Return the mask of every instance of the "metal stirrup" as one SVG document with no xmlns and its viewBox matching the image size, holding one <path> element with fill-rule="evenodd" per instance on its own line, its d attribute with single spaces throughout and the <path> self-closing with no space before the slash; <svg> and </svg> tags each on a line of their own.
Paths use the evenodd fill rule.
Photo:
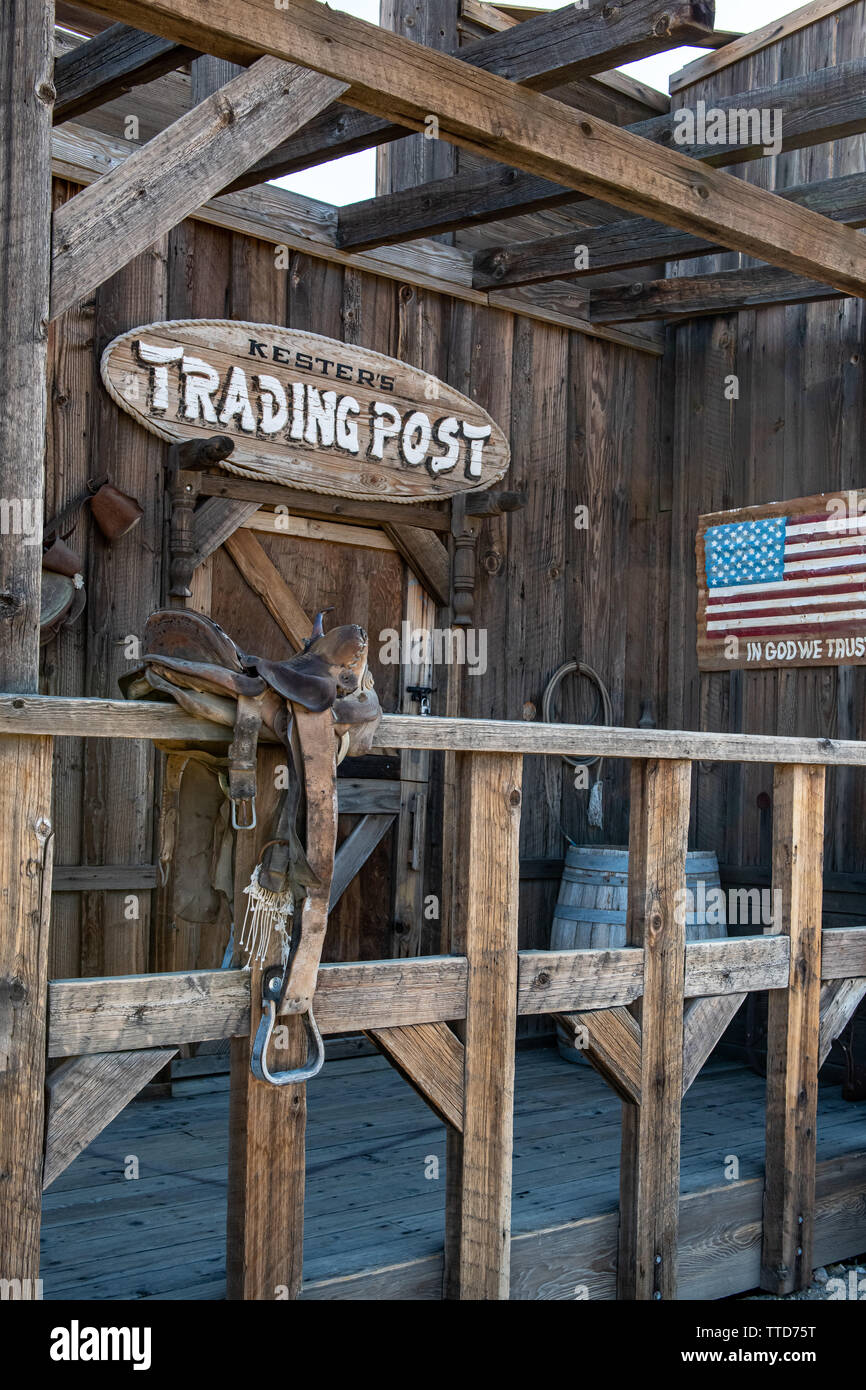
<svg viewBox="0 0 866 1390">
<path fill-rule="evenodd" d="M 305 1083 L 317 1075 L 322 1068 L 325 1058 L 324 1044 L 311 1008 L 303 1015 L 308 1041 L 308 1056 L 304 1065 L 293 1070 L 272 1073 L 267 1066 L 267 1053 L 277 1017 L 277 1008 L 284 990 L 284 979 L 282 967 L 273 966 L 264 973 L 262 985 L 262 1016 L 253 1045 L 251 1056 L 251 1072 L 256 1079 L 277 1086 Z"/>
</svg>

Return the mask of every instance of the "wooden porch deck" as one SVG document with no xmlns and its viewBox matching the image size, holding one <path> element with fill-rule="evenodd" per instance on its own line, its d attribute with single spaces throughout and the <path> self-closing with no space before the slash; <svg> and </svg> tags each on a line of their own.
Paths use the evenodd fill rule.
<svg viewBox="0 0 866 1390">
<path fill-rule="evenodd" d="M 128 1107 L 49 1189 L 44 1198 L 42 1278 L 45 1299 L 222 1299 L 225 1295 L 224 1235 L 226 1200 L 228 1078 L 180 1082 L 172 1099 L 143 1100 Z M 305 1281 L 316 1281 L 427 1256 L 441 1249 L 443 1238 L 445 1128 L 382 1057 L 363 1057 L 331 1062 L 309 1088 L 305 1256 Z M 620 1102 L 592 1070 L 563 1062 L 552 1047 L 518 1052 L 515 1117 L 513 1231 L 516 1235 L 615 1210 L 618 1201 Z M 683 1106 L 682 1193 L 723 1186 L 727 1155 L 738 1156 L 740 1179 L 761 1177 L 764 1158 L 764 1081 L 740 1064 L 713 1058 L 688 1093 Z M 838 1086 L 820 1086 L 817 1159 L 839 1158 L 866 1149 L 866 1107 L 843 1102 Z M 123 1176 L 133 1157 L 138 1160 L 138 1179 Z"/>
</svg>

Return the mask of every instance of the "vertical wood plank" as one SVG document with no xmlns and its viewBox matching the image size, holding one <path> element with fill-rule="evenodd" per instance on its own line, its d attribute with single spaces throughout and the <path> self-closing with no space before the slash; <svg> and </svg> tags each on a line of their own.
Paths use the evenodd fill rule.
<svg viewBox="0 0 866 1390">
<path fill-rule="evenodd" d="M 823 840 L 825 775 L 822 767 L 776 766 L 774 777 L 773 860 L 772 889 L 781 891 L 781 918 L 773 928 L 791 936 L 789 988 L 769 992 L 767 1057 L 766 1146 L 761 1287 L 780 1295 L 804 1287 L 811 1281 L 814 1211 L 817 1091 L 820 1020 L 820 974 Z"/>
<path fill-rule="evenodd" d="M 0 546 L 0 683 L 6 691 L 28 693 L 38 689 L 41 546 L 33 543 L 43 520 L 43 467 L 46 437 L 47 326 L 49 289 L 51 196 L 50 147 L 53 92 L 53 5 L 50 0 L 8 0 L 0 9 L 0 126 L 3 132 L 3 175 L 0 181 L 0 357 L 3 361 L 4 389 L 0 397 L 0 462 L 3 498 L 21 508 L 20 523 L 9 526 Z M 5 738 L 0 741 L 0 1059 L 0 1278 L 32 1281 L 38 1277 L 44 1099 L 50 861 L 46 839 L 50 814 L 52 740 L 47 738 Z M 36 1287 L 26 1283 L 23 1296 L 36 1297 Z"/>
<path fill-rule="evenodd" d="M 460 1299 L 466 1300 L 507 1300 L 509 1291 L 511 1189 L 516 1011 L 519 848 L 522 757 L 511 755 L 472 754 L 466 775 L 464 851 L 466 863 L 465 946 L 468 962 L 468 978 L 464 1073 L 465 1114 L 463 1141 L 459 1250 Z"/>
<path fill-rule="evenodd" d="M 623 1105 L 620 1187 L 620 1222 L 617 1297 L 622 1300 L 671 1299 L 676 1297 L 681 1103 L 683 1074 L 683 1000 L 685 949 L 685 913 L 678 895 L 684 888 L 692 765 L 686 760 L 636 762 L 632 764 L 627 929 L 627 944 L 645 947 L 644 994 L 635 1011 L 641 1025 L 641 1105 Z"/>
<path fill-rule="evenodd" d="M 227 1221 L 227 1297 L 231 1300 L 281 1300 L 298 1298 L 302 1278 L 305 1163 L 306 1087 L 302 1086 L 275 1087 L 253 1079 L 250 1070 L 250 1051 L 261 1016 L 261 966 L 254 965 L 250 973 L 251 1003 L 251 1036 L 231 1039 L 231 1063 L 229 1174 Z M 235 872 L 235 918 L 239 935 L 247 901 L 243 893 L 271 831 L 278 794 L 275 785 L 276 768 L 285 761 L 285 749 L 260 749 L 257 774 L 258 829 L 238 835 Z M 279 1020 L 279 1027 L 286 1027 L 287 1048 L 279 1050 L 276 1066 L 282 1070 L 301 1064 L 306 1058 L 306 1039 L 302 1018 L 287 1015 Z M 275 939 L 266 957 L 267 964 L 279 960 L 279 946 Z"/>
</svg>

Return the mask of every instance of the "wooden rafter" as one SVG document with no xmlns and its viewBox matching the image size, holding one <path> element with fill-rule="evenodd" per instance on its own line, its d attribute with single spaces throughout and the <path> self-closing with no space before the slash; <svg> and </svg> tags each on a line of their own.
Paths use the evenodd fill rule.
<svg viewBox="0 0 866 1390">
<path fill-rule="evenodd" d="M 661 0 L 630 0 L 629 5 L 612 7 L 603 0 L 588 0 L 585 7 L 566 6 L 549 14 L 539 14 L 521 25 L 454 50 L 452 56 L 482 70 L 502 75 L 511 81 L 543 91 L 630 60 L 694 41 L 711 31 L 713 4 L 708 0 L 679 0 L 666 7 Z M 320 118 L 315 127 L 298 139 L 283 144 L 230 186 L 237 189 L 286 174 L 317 162 L 385 143 L 410 133 L 405 126 L 380 117 L 350 112 L 340 105 Z"/>
<path fill-rule="evenodd" d="M 724 245 L 830 284 L 847 293 L 866 294 L 866 242 L 851 230 L 679 154 L 601 121 L 588 119 L 560 103 L 345 14 L 337 14 L 313 0 L 295 0 L 288 11 L 278 10 L 267 0 L 93 0 L 96 10 L 124 20 L 132 15 L 166 37 L 212 49 L 219 56 L 242 62 L 248 57 L 250 33 L 267 52 L 349 84 L 344 100 L 360 109 L 422 130 L 432 112 L 437 118 L 440 137 L 692 233 L 709 234 Z"/>
<path fill-rule="evenodd" d="M 764 305 L 814 302 L 840 297 L 840 292 L 826 285 L 774 267 L 757 267 L 688 277 L 632 283 L 598 291 L 590 299 L 590 314 L 593 321 L 600 324 L 626 323 L 660 319 L 671 320 L 732 312 L 738 309 Z"/>
<path fill-rule="evenodd" d="M 347 249 L 382 246 L 416 237 L 432 235 L 469 225 L 561 206 L 572 207 L 577 223 L 609 220 L 610 209 L 584 199 L 576 201 L 573 191 L 540 177 L 498 165 L 479 173 L 463 174 L 349 205 L 339 211 L 338 244 Z M 782 109 L 782 148 L 785 152 L 861 133 L 866 129 L 866 111 L 862 95 L 866 81 L 866 59 L 856 59 L 836 66 L 786 79 L 771 87 L 713 99 L 719 110 Z M 677 144 L 678 150 L 713 166 L 751 161 L 762 156 L 762 147 L 739 142 L 731 144 Z M 632 124 L 626 129 L 654 143 L 671 145 L 677 124 L 675 112 Z"/>
<path fill-rule="evenodd" d="M 196 56 L 196 50 L 140 31 L 122 24 L 117 24 L 58 58 L 55 63 L 54 78 L 57 95 L 53 115 L 55 123 L 75 118 L 129 91 L 136 86 L 147 83 L 174 70 Z"/>
<path fill-rule="evenodd" d="M 54 214 L 51 298 L 52 319 L 97 287 L 219 190 L 225 181 L 226 170 L 244 170 L 287 129 L 297 128 L 344 90 L 346 85 L 266 56 L 131 155 L 128 160 L 60 207 Z"/>
<path fill-rule="evenodd" d="M 567 284 L 554 283 L 489 293 L 471 288 L 471 252 L 429 241 L 359 256 L 336 247 L 336 208 L 271 185 L 212 199 L 190 213 L 192 218 L 387 278 L 432 289 L 469 302 L 495 305 L 517 314 L 632 346 L 657 355 L 662 349 L 654 330 L 594 328 L 588 321 L 588 292 Z M 53 132 L 53 168 L 56 175 L 88 186 L 104 176 L 107 168 L 120 168 L 140 147 L 71 122 Z"/>
<path fill-rule="evenodd" d="M 731 994 L 693 999 L 687 1005 L 684 1016 L 683 1059 L 683 1095 L 689 1089 L 746 997 L 746 993 L 731 993 Z"/>
<path fill-rule="evenodd" d="M 866 977 L 831 980 L 822 985 L 820 999 L 820 1025 L 818 1055 L 818 1068 L 822 1065 L 829 1055 L 832 1045 L 853 1015 L 859 1004 L 866 994 Z"/>
<path fill-rule="evenodd" d="M 692 62 L 669 77 L 669 89 L 672 94 L 760 51 L 764 48 L 852 4 L 855 0 L 811 0 L 808 4 L 735 39 L 720 50 Z"/>
<path fill-rule="evenodd" d="M 596 228 L 576 229 L 564 234 L 529 242 L 516 242 L 476 253 L 473 283 L 480 289 L 603 273 L 610 270 L 704 255 L 720 249 L 716 243 L 667 228 L 647 219 L 630 219 Z M 779 197 L 853 227 L 866 226 L 866 174 L 856 174 L 780 190 Z M 575 266 L 578 245 L 582 251 L 580 269 Z M 866 122 L 866 107 L 864 103 L 864 126 Z"/>
</svg>

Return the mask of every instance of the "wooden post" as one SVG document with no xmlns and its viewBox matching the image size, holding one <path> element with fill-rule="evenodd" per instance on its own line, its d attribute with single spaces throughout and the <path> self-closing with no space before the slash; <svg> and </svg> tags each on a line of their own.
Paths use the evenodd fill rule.
<svg viewBox="0 0 866 1390">
<path fill-rule="evenodd" d="M 8 0 L 0 9 L 0 127 L 4 144 L 3 176 L 0 180 L 0 357 L 3 361 L 4 389 L 0 396 L 0 464 L 4 512 L 0 564 L 0 687 L 7 692 L 32 693 L 38 690 L 39 626 L 45 435 L 51 208 L 50 144 L 53 96 L 53 3 L 49 0 Z M 0 1158 L 0 1278 L 19 1282 L 19 1297 L 37 1297 L 44 1123 L 45 1040 L 50 886 L 51 738 L 3 737 L 0 746 Z"/>
<path fill-rule="evenodd" d="M 232 1038 L 231 1051 L 229 1180 L 227 1223 L 227 1298 L 234 1300 L 274 1300 L 298 1298 L 302 1273 L 305 1158 L 306 1090 L 304 1086 L 275 1087 L 253 1079 L 250 1070 L 250 1050 L 261 1016 L 261 968 L 255 965 L 251 971 L 251 1037 Z M 285 749 L 259 749 L 257 776 L 257 830 L 238 833 L 235 872 L 235 923 L 239 936 L 247 901 L 243 893 L 266 842 L 271 838 L 273 815 L 279 795 L 275 786 L 276 768 L 287 760 Z M 302 1063 L 306 1057 L 306 1037 L 302 1019 L 284 1015 L 277 1027 L 286 1027 L 287 1049 L 280 1049 L 275 1066 L 281 1071 Z M 279 948 L 274 942 L 266 963 L 279 959 Z"/>
<path fill-rule="evenodd" d="M 772 928 L 791 937 L 789 988 L 769 992 L 767 1056 L 766 1149 L 761 1287 L 779 1295 L 807 1286 L 811 1279 L 815 1189 L 817 1083 L 820 1019 L 822 877 L 825 774 L 823 766 L 787 765 L 774 768 L 772 885 L 775 921 Z"/>
<path fill-rule="evenodd" d="M 465 864 L 464 937 L 468 968 L 464 1071 L 464 1130 L 462 1139 L 459 1200 L 446 1213 L 446 1221 L 460 1225 L 456 1237 L 459 1253 L 459 1297 L 464 1300 L 497 1300 L 509 1297 L 511 1194 L 515 1038 L 517 1007 L 517 946 L 519 850 L 522 757 L 514 755 L 469 754 L 465 775 L 462 817 Z"/>
<path fill-rule="evenodd" d="M 683 1067 L 683 1003 L 686 911 L 681 893 L 685 890 L 691 766 L 688 760 L 634 761 L 631 780 L 627 944 L 645 947 L 643 998 L 634 1010 L 641 1026 L 641 1105 L 623 1105 L 620 1187 L 620 1217 L 617 1296 L 621 1301 L 676 1298 L 679 1189 L 680 1125 Z"/>
</svg>

